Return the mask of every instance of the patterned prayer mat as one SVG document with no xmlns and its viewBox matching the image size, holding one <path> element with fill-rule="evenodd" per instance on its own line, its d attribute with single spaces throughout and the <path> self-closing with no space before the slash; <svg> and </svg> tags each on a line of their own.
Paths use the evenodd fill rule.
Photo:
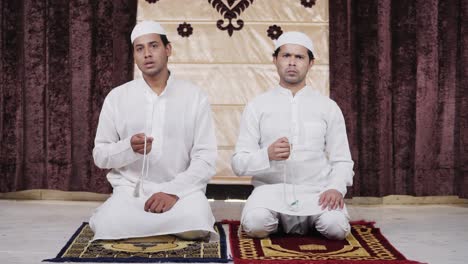
<svg viewBox="0 0 468 264">
<path fill-rule="evenodd" d="M 98 240 L 90 242 L 94 234 L 87 222 L 83 223 L 59 253 L 56 258 L 44 260 L 51 262 L 228 262 L 226 251 L 226 238 L 224 230 L 220 223 L 215 223 L 215 229 L 220 236 L 220 240 L 215 242 L 191 241 L 183 240 L 171 235 L 158 236 L 117 240 Z"/>
<path fill-rule="evenodd" d="M 305 236 L 278 234 L 272 235 L 268 238 L 262 239 L 249 238 L 239 227 L 239 221 L 225 221 L 229 223 L 230 231 L 230 241 L 233 258 L 235 264 L 255 264 L 262 263 L 267 264 L 308 263 L 341 264 L 345 263 L 358 264 L 416 264 L 420 262 L 407 260 L 404 256 L 395 249 L 381 233 L 379 229 L 374 227 L 373 223 L 361 221 L 351 223 L 352 231 L 344 241 L 335 241 L 326 239 L 317 232 Z"/>
</svg>

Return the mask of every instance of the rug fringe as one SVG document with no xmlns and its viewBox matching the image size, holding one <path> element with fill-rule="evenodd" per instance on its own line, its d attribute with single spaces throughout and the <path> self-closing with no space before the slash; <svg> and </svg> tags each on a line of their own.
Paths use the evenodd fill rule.
<svg viewBox="0 0 468 264">
<path fill-rule="evenodd" d="M 424 263 L 410 260 L 293 260 L 293 263 L 298 264 L 355 264 L 428 264 Z M 243 259 L 233 258 L 234 264 L 290 264 L 292 260 L 245 260 Z"/>
<path fill-rule="evenodd" d="M 350 224 L 353 225 L 371 225 L 373 228 L 376 222 L 374 221 L 358 220 L 354 220 L 356 221 L 350 221 Z"/>
<path fill-rule="evenodd" d="M 219 222 L 222 224 L 240 224 L 240 221 L 238 220 L 228 220 L 226 219 Z"/>
<path fill-rule="evenodd" d="M 354 220 L 356 221 L 350 221 L 350 224 L 355 224 L 370 225 L 374 226 L 376 222 L 374 221 L 358 220 Z M 221 221 L 219 221 L 223 224 L 240 224 L 240 221 L 238 220 L 234 220 L 226 219 Z"/>
</svg>

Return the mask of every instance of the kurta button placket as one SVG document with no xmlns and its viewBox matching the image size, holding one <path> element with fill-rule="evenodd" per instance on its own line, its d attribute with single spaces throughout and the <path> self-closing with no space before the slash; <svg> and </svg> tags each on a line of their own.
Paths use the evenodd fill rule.
<svg viewBox="0 0 468 264">
<path fill-rule="evenodd" d="M 298 117 L 298 109 L 297 96 L 293 97 L 292 96 L 291 105 L 291 116 L 290 139 L 290 144 L 292 144 L 294 145 L 298 143 L 299 122 Z"/>
<path fill-rule="evenodd" d="M 145 90 L 145 96 L 147 97 L 147 101 L 145 115 L 145 124 L 144 131 L 145 135 L 150 136 L 152 132 L 152 113 L 154 104 L 151 91 Z"/>
</svg>

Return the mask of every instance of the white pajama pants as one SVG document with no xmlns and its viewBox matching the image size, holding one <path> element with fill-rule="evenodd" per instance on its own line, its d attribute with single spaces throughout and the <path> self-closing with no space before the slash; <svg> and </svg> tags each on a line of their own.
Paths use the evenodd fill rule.
<svg viewBox="0 0 468 264">
<path fill-rule="evenodd" d="M 162 235 L 173 234 L 181 238 L 191 240 L 198 239 L 202 239 L 209 234 L 217 235 L 213 227 L 215 220 L 208 201 L 205 195 L 200 190 L 178 200 L 170 210 L 164 213 L 152 213 L 144 211 L 144 205 L 149 196 L 141 196 L 137 198 L 133 196 L 134 187 L 120 186 L 115 188 L 112 196 L 95 211 L 90 220 L 90 226 L 95 234 L 93 240 L 100 239 L 119 239 Z"/>
<path fill-rule="evenodd" d="M 265 208 L 256 208 L 245 213 L 242 219 L 242 225 L 243 229 L 249 236 L 254 237 L 262 238 L 277 232 L 280 224 L 285 233 L 292 234 L 298 234 L 303 235 L 308 233 L 310 229 L 314 228 L 324 236 L 329 239 L 338 240 L 342 240 L 350 233 L 350 225 L 347 217 L 343 211 L 339 210 L 325 211 L 318 215 L 306 216 L 299 216 L 282 214 Z"/>
</svg>

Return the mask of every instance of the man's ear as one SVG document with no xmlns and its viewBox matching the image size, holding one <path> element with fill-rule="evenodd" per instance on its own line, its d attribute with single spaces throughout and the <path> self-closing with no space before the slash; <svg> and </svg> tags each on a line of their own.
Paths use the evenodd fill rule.
<svg viewBox="0 0 468 264">
<path fill-rule="evenodd" d="M 171 56 L 172 52 L 172 47 L 171 43 L 168 43 L 165 47 L 166 52 L 167 56 L 167 57 Z"/>
</svg>

